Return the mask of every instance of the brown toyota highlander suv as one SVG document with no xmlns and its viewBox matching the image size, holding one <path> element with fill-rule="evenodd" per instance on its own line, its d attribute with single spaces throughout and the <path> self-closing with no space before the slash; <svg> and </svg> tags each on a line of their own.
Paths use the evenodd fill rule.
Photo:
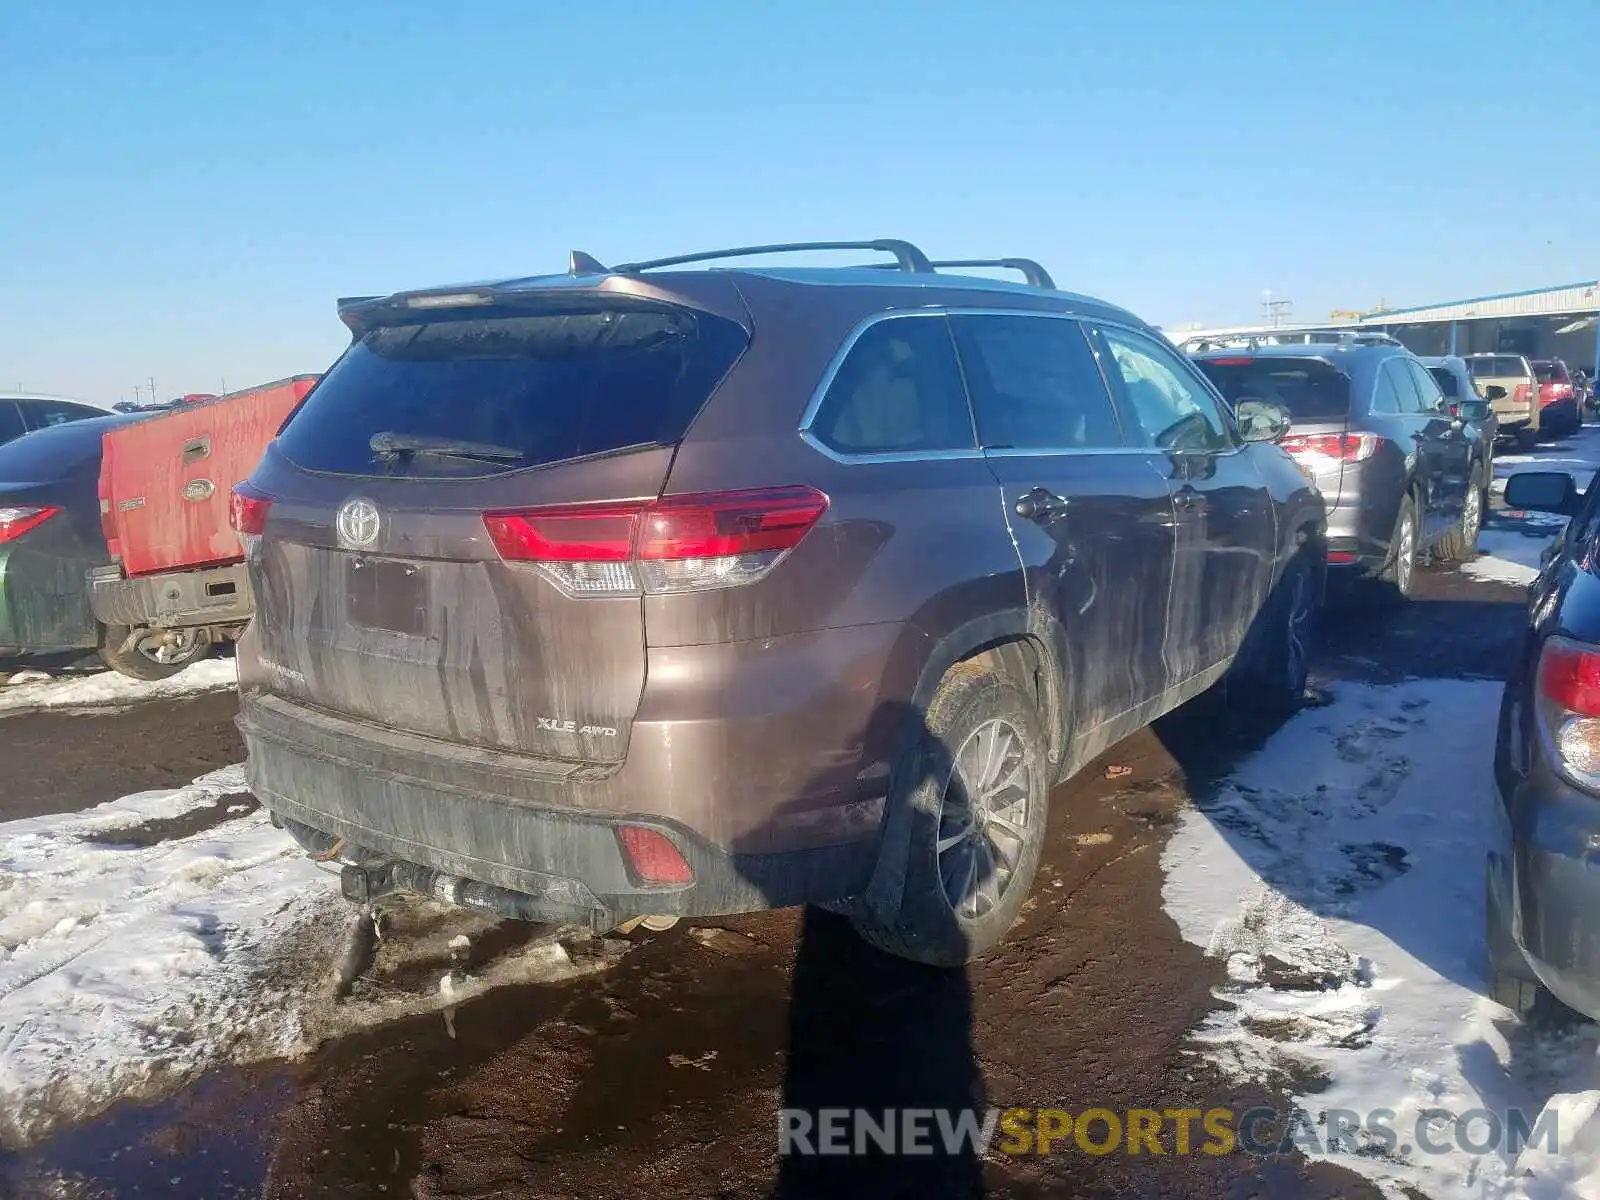
<svg viewBox="0 0 1600 1200">
<path fill-rule="evenodd" d="M 1323 577 L 1323 501 L 1283 449 L 1284 410 L 1243 396 L 1233 410 L 1164 336 L 1124 309 L 1059 290 L 1032 260 L 932 262 L 910 243 L 889 240 L 743 248 L 612 267 L 575 252 L 569 273 L 341 301 L 352 344 L 292 415 L 232 504 L 258 606 L 238 656 L 250 786 L 280 826 L 340 872 L 345 895 L 363 903 L 400 889 L 533 920 L 583 920 L 602 930 L 636 916 L 705 916 L 813 901 L 846 912 L 874 945 L 926 963 L 960 964 L 997 943 L 1023 906 L 1040 855 L 1050 790 L 1103 750 L 1216 682 L 1282 705 L 1302 692 Z M 847 268 L 704 268 L 714 260 L 820 248 L 894 260 Z M 1021 284 L 950 273 L 960 267 L 1013 267 Z"/>
</svg>

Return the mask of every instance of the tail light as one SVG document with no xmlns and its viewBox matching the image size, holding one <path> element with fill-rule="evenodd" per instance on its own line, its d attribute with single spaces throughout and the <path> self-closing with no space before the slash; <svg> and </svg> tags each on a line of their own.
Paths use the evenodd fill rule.
<svg viewBox="0 0 1600 1200">
<path fill-rule="evenodd" d="M 1554 636 L 1545 643 L 1538 665 L 1538 691 L 1536 707 L 1544 740 L 1554 751 L 1564 772 L 1580 785 L 1600 790 L 1600 651 L 1585 644 Z"/>
<path fill-rule="evenodd" d="M 1284 438 L 1280 445 L 1297 459 L 1324 459 L 1342 463 L 1357 462 L 1371 458 L 1385 440 L 1378 435 L 1367 433 L 1320 434 L 1291 435 Z"/>
<path fill-rule="evenodd" d="M 1533 393 L 1531 384 L 1524 383 L 1516 385 L 1513 395 L 1515 402 L 1519 405 L 1526 405 L 1531 403 Z"/>
<path fill-rule="evenodd" d="M 658 831 L 641 826 L 617 826 L 616 835 L 632 874 L 639 884 L 665 886 L 685 885 L 694 882 L 693 871 L 673 843 Z"/>
<path fill-rule="evenodd" d="M 229 524 L 236 533 L 247 535 L 258 535 L 264 532 L 273 499 L 244 483 L 240 483 L 233 488 L 230 497 Z"/>
<path fill-rule="evenodd" d="M 789 486 L 745 491 L 669 496 L 652 502 L 548 507 L 486 513 L 483 519 L 488 535 L 504 560 L 531 563 L 570 596 L 688 592 L 743 585 L 764 577 L 801 541 L 828 508 L 828 496 L 808 486 Z"/>
<path fill-rule="evenodd" d="M 11 542 L 47 521 L 61 511 L 57 506 L 0 506 L 0 545 Z"/>
<path fill-rule="evenodd" d="M 1546 386 L 1544 393 L 1541 397 L 1541 402 L 1546 405 L 1570 398 L 1574 392 L 1570 383 L 1554 383 Z"/>
</svg>

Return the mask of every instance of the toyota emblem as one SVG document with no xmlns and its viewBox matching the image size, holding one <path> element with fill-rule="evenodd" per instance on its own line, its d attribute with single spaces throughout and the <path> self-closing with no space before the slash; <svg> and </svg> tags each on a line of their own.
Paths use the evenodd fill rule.
<svg viewBox="0 0 1600 1200">
<path fill-rule="evenodd" d="M 379 511 L 374 503 L 364 498 L 355 498 L 346 502 L 339 510 L 336 520 L 337 535 L 341 546 L 350 549 L 365 549 L 373 545 L 377 539 L 381 523 Z"/>
</svg>

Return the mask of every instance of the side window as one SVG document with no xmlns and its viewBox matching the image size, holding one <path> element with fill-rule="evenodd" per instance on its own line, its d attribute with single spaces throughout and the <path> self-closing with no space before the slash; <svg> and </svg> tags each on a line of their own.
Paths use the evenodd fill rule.
<svg viewBox="0 0 1600 1200">
<path fill-rule="evenodd" d="M 1109 353 L 1103 361 L 1129 427 L 1130 438 L 1141 445 L 1172 450 L 1215 452 L 1231 449 L 1233 442 L 1229 426 L 1214 395 L 1175 353 L 1149 337 L 1113 326 L 1096 327 Z"/>
<path fill-rule="evenodd" d="M 1061 318 L 999 315 L 957 315 L 951 321 L 974 408 L 980 445 L 990 448 L 1041 449 L 1106 449 L 1123 447 L 1124 441 L 1106 385 L 1078 322 Z"/>
<path fill-rule="evenodd" d="M 832 449 L 845 454 L 908 453 L 975 448 L 972 421 L 947 322 L 943 317 L 922 316 L 879 320 L 861 333 L 835 374 L 809 429 L 813 436 Z"/>
<path fill-rule="evenodd" d="M 27 431 L 17 404 L 7 401 L 0 401 L 0 443 L 8 442 L 22 436 Z"/>
<path fill-rule="evenodd" d="M 93 416 L 105 415 L 82 406 L 52 401 L 37 401 L 25 406 L 29 424 L 33 429 L 42 429 Z"/>
<path fill-rule="evenodd" d="M 1388 369 L 1389 363 L 1382 363 L 1376 374 L 1376 381 L 1371 409 L 1372 413 L 1396 414 L 1402 411 L 1401 402 L 1401 395 L 1397 389 L 1394 379 Z"/>
<path fill-rule="evenodd" d="M 1440 412 L 1443 399 L 1443 393 L 1438 383 L 1424 366 L 1415 360 L 1407 360 L 1406 364 L 1416 384 L 1421 403 L 1421 411 L 1435 416 Z"/>
<path fill-rule="evenodd" d="M 1386 360 L 1382 366 L 1382 373 L 1390 378 L 1398 403 L 1398 411 L 1402 414 L 1414 415 L 1420 412 L 1422 403 L 1416 382 L 1407 369 L 1404 360 L 1397 357 Z"/>
</svg>

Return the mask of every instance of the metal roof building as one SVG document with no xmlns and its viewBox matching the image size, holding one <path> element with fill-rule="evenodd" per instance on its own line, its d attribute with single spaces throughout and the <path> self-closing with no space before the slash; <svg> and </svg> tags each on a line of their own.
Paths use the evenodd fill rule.
<svg viewBox="0 0 1600 1200">
<path fill-rule="evenodd" d="M 1592 315 L 1600 310 L 1600 280 L 1555 287 L 1489 295 L 1439 304 L 1390 309 L 1364 314 L 1358 323 L 1365 326 L 1441 322 L 1580 314 Z"/>
<path fill-rule="evenodd" d="M 1165 331 L 1180 347 L 1191 341 L 1228 334 L 1279 334 L 1287 340 L 1305 340 L 1294 335 L 1302 330 L 1375 329 L 1390 333 L 1416 353 L 1431 355 L 1494 352 L 1520 353 L 1532 358 L 1563 358 L 1570 366 L 1594 373 L 1600 358 L 1600 280 L 1523 291 L 1505 292 L 1432 304 L 1365 312 L 1355 320 L 1332 321 L 1318 325 L 1245 326 L 1222 329 L 1178 329 Z"/>
</svg>

